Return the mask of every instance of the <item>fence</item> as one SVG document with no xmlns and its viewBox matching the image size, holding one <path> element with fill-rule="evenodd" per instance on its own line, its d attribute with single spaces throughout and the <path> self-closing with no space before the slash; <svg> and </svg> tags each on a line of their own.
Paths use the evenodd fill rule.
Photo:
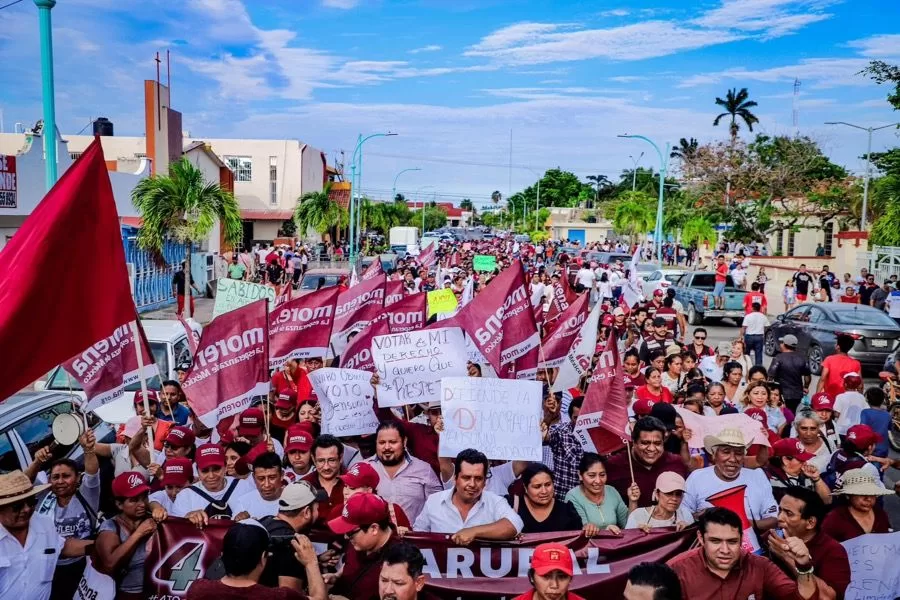
<svg viewBox="0 0 900 600">
<path fill-rule="evenodd" d="M 859 269 L 866 268 L 868 272 L 874 274 L 877 283 L 880 283 L 890 278 L 891 274 L 900 277 L 900 247 L 878 246 L 874 246 L 872 252 L 862 252 L 857 255 L 857 266 Z"/>
<path fill-rule="evenodd" d="M 138 246 L 136 241 L 138 229 L 131 227 L 122 227 L 122 238 L 132 286 L 132 293 L 138 312 L 147 312 L 174 303 L 172 295 L 172 277 L 186 256 L 186 245 L 166 240 L 162 253 L 162 261 L 157 262 L 151 254 Z"/>
</svg>

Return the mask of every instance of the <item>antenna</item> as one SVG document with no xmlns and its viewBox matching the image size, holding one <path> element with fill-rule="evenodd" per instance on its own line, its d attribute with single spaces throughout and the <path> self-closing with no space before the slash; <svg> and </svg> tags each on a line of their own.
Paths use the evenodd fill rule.
<svg viewBox="0 0 900 600">
<path fill-rule="evenodd" d="M 799 96 L 801 84 L 800 79 L 796 78 L 793 85 L 792 114 L 792 120 L 795 138 L 799 136 Z"/>
</svg>

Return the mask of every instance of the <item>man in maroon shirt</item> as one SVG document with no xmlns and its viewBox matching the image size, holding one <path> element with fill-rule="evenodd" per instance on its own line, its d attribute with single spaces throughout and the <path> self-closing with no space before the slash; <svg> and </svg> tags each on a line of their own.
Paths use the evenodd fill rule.
<svg viewBox="0 0 900 600">
<path fill-rule="evenodd" d="M 313 444 L 311 453 L 316 470 L 301 478 L 318 490 L 323 490 L 328 496 L 328 500 L 320 503 L 318 509 L 319 523 L 323 523 L 344 502 L 344 483 L 339 477 L 342 473 L 343 446 L 333 435 L 323 434 L 318 437 Z"/>
<path fill-rule="evenodd" d="M 392 545 L 400 541 L 392 526 L 387 502 L 376 494 L 360 493 L 351 497 L 347 502 L 340 516 L 327 522 L 328 526 L 335 534 L 345 537 L 349 542 L 343 566 L 330 593 L 345 596 L 351 600 L 379 600 L 379 579 L 385 551 Z"/>
<path fill-rule="evenodd" d="M 643 417 L 636 422 L 632 430 L 632 444 L 631 449 L 634 481 L 640 489 L 641 493 L 637 506 L 650 506 L 657 478 L 661 473 L 671 471 L 684 477 L 688 476 L 688 470 L 680 456 L 664 450 L 664 441 L 667 433 L 666 426 L 656 417 Z M 615 488 L 623 498 L 628 498 L 628 489 L 633 483 L 627 450 L 611 457 L 606 465 L 608 476 L 607 484 Z"/>
<path fill-rule="evenodd" d="M 799 538 L 791 537 L 783 540 L 785 555 L 793 559 L 799 576 L 796 582 L 790 579 L 771 561 L 763 557 L 742 551 L 742 519 L 731 510 L 720 507 L 706 509 L 698 520 L 698 539 L 700 547 L 681 554 L 667 562 L 681 580 L 683 600 L 761 599 L 770 600 L 819 600 L 818 588 L 813 573 L 814 569 L 809 550 Z"/>
<path fill-rule="evenodd" d="M 408 421 L 404 421 L 404 426 L 407 437 L 407 450 L 413 456 L 428 463 L 437 475 L 441 472 L 438 456 L 439 435 L 434 428 L 442 418 L 440 402 L 432 402 L 427 405 L 426 413 L 428 420 L 428 425 Z M 376 415 L 380 422 L 396 421 L 397 417 L 387 408 L 381 408 L 376 411 Z M 377 385 L 379 381 L 377 373 L 372 380 L 373 385 Z"/>
<path fill-rule="evenodd" d="M 842 545 L 821 530 L 821 526 L 827 510 L 823 501 L 813 489 L 790 485 L 779 503 L 778 526 L 784 533 L 784 538 L 773 532 L 769 535 L 768 546 L 772 558 L 785 573 L 793 579 L 797 579 L 796 561 L 785 548 L 787 538 L 797 538 L 804 542 L 810 551 L 814 573 L 813 577 L 819 588 L 827 597 L 833 597 L 837 600 L 843 600 L 845 592 L 851 581 L 851 573 L 847 552 Z"/>
</svg>

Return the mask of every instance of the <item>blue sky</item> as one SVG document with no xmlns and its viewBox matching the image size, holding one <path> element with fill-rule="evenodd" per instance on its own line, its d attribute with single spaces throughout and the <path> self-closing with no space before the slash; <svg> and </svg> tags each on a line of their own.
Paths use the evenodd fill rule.
<svg viewBox="0 0 900 600">
<path fill-rule="evenodd" d="M 842 120 L 872 126 L 900 120 L 884 99 L 888 90 L 856 74 L 873 58 L 900 63 L 900 2 L 877 0 L 640 0 L 636 1 L 410 0 L 60 0 L 53 11 L 58 118 L 63 133 L 75 133 L 101 114 L 114 121 L 118 135 L 143 135 L 142 80 L 155 77 L 154 53 L 172 50 L 173 106 L 184 113 L 184 126 L 194 137 L 296 138 L 324 150 L 331 160 L 342 150 L 352 154 L 357 134 L 391 130 L 399 136 L 366 143 L 363 188 L 373 197 L 388 197 L 395 173 L 413 166 L 423 171 L 403 174 L 397 188 L 411 194 L 422 185 L 446 202 L 468 197 L 483 203 L 496 188 L 506 195 L 532 183 L 541 170 L 558 166 L 582 176 L 599 173 L 614 177 L 644 150 L 643 166 L 657 166 L 651 147 L 615 137 L 620 133 L 641 133 L 663 143 L 693 136 L 704 142 L 727 136 L 725 127 L 713 128 L 714 98 L 732 87 L 748 87 L 758 106 L 759 131 L 771 134 L 792 133 L 793 81 L 800 78 L 799 131 L 818 140 L 828 155 L 854 172 L 862 172 L 865 134 L 848 128 L 823 126 L 823 121 Z M 41 113 L 37 12 L 31 0 L 0 11 L 0 103 L 7 132 L 16 121 L 32 124 Z M 875 149 L 900 144 L 895 130 L 876 133 Z M 509 173 L 511 129 L 513 170 Z"/>
</svg>

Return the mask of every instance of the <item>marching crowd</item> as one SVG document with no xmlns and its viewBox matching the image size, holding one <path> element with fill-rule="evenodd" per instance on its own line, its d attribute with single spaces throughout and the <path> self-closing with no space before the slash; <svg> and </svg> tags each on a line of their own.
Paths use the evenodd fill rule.
<svg viewBox="0 0 900 600">
<path fill-rule="evenodd" d="M 211 430 L 196 418 L 178 380 L 163 381 L 161 391 L 135 395 L 135 413 L 110 444 L 98 442 L 90 430 L 80 438 L 84 461 L 53 460 L 50 447 L 37 450 L 29 469 L 0 476 L 0 599 L 73 599 L 89 555 L 93 567 L 115 579 L 116 599 L 145 599 L 147 542 L 167 519 L 181 517 L 201 529 L 222 518 L 235 522 L 226 533 L 217 575 L 193 581 L 185 597 L 195 600 L 329 598 L 405 600 L 427 596 L 424 555 L 407 536 L 411 532 L 447 534 L 457 546 L 517 539 L 520 535 L 580 531 L 583 536 L 622 536 L 623 530 L 696 529 L 694 546 L 665 563 L 645 562 L 631 569 L 623 597 L 629 599 L 842 599 L 851 581 L 850 562 L 841 543 L 864 534 L 891 531 L 881 498 L 896 493 L 883 484 L 884 471 L 891 466 L 886 438 L 891 421 L 882 387 L 864 388 L 859 363 L 847 355 L 854 339 L 839 335 L 835 354 L 826 360 L 816 389 L 794 335 L 780 338 L 780 353 L 766 370 L 747 322 L 739 339 L 710 347 L 706 329 L 687 327 L 683 308 L 671 293 L 660 292 L 631 306 L 624 301 L 631 276 L 625 264 L 593 264 L 565 253 L 559 243 L 494 242 L 440 242 L 437 271 L 403 259 L 388 277 L 405 279 L 409 293 L 450 287 L 457 296 L 478 295 L 499 272 L 523 264 L 533 305 L 546 315 L 558 294 L 588 294 L 603 307 L 597 334 L 597 352 L 613 344 L 620 354 L 630 420 L 630 441 L 621 450 L 603 456 L 584 448 L 575 430 L 591 373 L 572 389 L 553 391 L 556 369 L 538 369 L 537 380 L 544 384 L 541 427 L 543 462 L 493 462 L 477 447 L 451 458 L 439 456 L 439 440 L 444 427 L 440 402 L 400 409 L 375 408 L 380 423 L 375 434 L 341 439 L 321 432 L 321 413 L 308 374 L 324 366 L 340 366 L 340 357 L 290 360 L 272 376 L 270 395 Z M 567 546 L 550 543 L 535 546 L 528 574 L 531 589 L 520 598 L 542 600 L 580 597 L 568 589 L 577 570 Z M 494 274 L 474 271 L 474 254 L 494 254 L 497 266 Z M 726 424 L 709 429 L 699 445 L 691 425 L 696 417 Z M 750 429 L 724 417 L 741 413 L 756 422 Z M 488 376 L 487 365 L 469 364 L 469 377 Z M 328 545 L 313 544 L 314 532 L 329 534 Z M 245 267 L 236 255 L 234 277 L 243 279 Z"/>
</svg>

